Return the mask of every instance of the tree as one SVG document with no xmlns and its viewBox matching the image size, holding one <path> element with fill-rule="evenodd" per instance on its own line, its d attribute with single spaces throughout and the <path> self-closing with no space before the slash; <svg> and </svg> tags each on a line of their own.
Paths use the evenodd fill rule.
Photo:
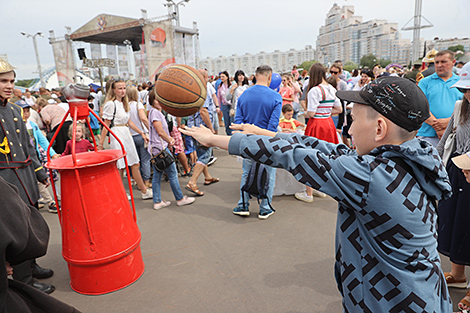
<svg viewBox="0 0 470 313">
<path fill-rule="evenodd" d="M 449 47 L 448 46 L 448 50 L 453 51 L 455 53 L 455 57 L 456 59 L 465 54 L 465 50 L 463 46 L 464 45 L 458 45 Z"/>
<path fill-rule="evenodd" d="M 309 61 L 305 61 L 299 65 L 298 66 L 299 69 L 303 69 L 309 71 L 310 68 L 313 64 L 318 63 L 320 62 L 316 60 L 311 60 Z"/>
<path fill-rule="evenodd" d="M 351 72 L 355 69 L 359 68 L 358 67 L 358 64 L 351 60 L 350 60 L 346 62 L 345 61 L 344 68 L 345 70 Z"/>
<path fill-rule="evenodd" d="M 27 88 L 31 86 L 34 81 L 34 79 L 27 79 L 23 80 L 19 80 L 15 82 L 15 85 L 22 87 L 23 87 Z"/>
<path fill-rule="evenodd" d="M 378 59 L 375 55 L 371 54 L 361 57 L 360 62 L 360 66 L 363 67 L 367 67 L 372 69 L 375 64 L 378 63 Z"/>
<path fill-rule="evenodd" d="M 377 63 L 379 63 L 381 67 L 385 68 L 387 65 L 392 63 L 392 61 L 389 61 L 391 60 L 381 58 Z"/>
<path fill-rule="evenodd" d="M 462 46 L 464 45 L 458 45 L 454 46 L 448 47 L 448 50 L 452 51 L 456 53 L 456 52 L 460 51 L 464 53 L 465 51 L 464 47 Z"/>
<path fill-rule="evenodd" d="M 361 67 L 367 67 L 371 69 L 373 68 L 375 64 L 378 64 L 382 67 L 386 67 L 388 64 L 392 63 L 391 61 L 387 59 L 379 58 L 372 54 L 371 54 L 361 57 L 360 63 Z"/>
</svg>

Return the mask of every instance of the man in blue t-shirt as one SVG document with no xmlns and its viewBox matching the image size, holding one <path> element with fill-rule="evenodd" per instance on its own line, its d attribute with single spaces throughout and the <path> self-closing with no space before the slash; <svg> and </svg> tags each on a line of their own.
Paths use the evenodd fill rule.
<svg viewBox="0 0 470 313">
<path fill-rule="evenodd" d="M 446 128 L 454 109 L 455 101 L 462 99 L 462 94 L 455 88 L 449 88 L 459 80 L 459 76 L 452 72 L 455 61 L 454 53 L 449 50 L 442 50 L 436 54 L 434 60 L 436 72 L 433 74 L 420 80 L 418 85 L 424 93 L 429 103 L 431 113 L 431 117 L 427 119 L 418 132 L 417 137 L 429 141 L 435 148 Z"/>
<path fill-rule="evenodd" d="M 249 88 L 239 97 L 238 102 L 235 119 L 235 124 L 253 124 L 261 128 L 272 131 L 276 131 L 279 124 L 282 106 L 282 99 L 281 95 L 268 87 L 271 81 L 272 68 L 266 65 L 261 65 L 256 70 L 256 85 Z M 269 206 L 272 201 L 275 180 L 275 168 L 267 166 L 266 168 L 270 176 L 268 194 L 268 199 L 263 199 L 260 204 L 260 210 L 258 218 L 262 219 L 266 219 L 275 212 Z M 247 192 L 243 196 L 243 192 L 240 187 L 240 199 L 237 206 L 233 211 L 234 214 L 242 216 L 250 216 L 248 208 L 249 204 L 249 196 Z M 244 158 L 243 163 L 243 171 L 241 179 L 241 187 L 244 185 L 253 161 Z"/>
</svg>

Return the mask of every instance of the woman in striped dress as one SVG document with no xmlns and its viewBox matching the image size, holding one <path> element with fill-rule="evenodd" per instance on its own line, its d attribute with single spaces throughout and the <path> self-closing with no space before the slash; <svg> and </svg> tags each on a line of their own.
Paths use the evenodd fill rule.
<svg viewBox="0 0 470 313">
<path fill-rule="evenodd" d="M 468 280 L 465 271 L 465 266 L 470 266 L 470 231 L 468 225 L 470 218 L 470 184 L 466 179 L 461 169 L 456 166 L 453 161 L 448 160 L 446 167 L 453 190 L 453 194 L 449 199 L 440 201 L 437 210 L 438 217 L 439 221 L 438 226 L 438 251 L 442 254 L 450 258 L 451 266 L 451 271 L 444 274 L 448 287 L 467 289 L 468 284 Z M 468 63 L 461 69 L 459 81 L 451 87 L 459 89 L 463 94 L 463 99 L 456 102 L 454 110 L 447 127 L 437 147 L 437 149 L 441 157 L 443 157 L 447 138 L 455 130 L 455 151 L 453 156 L 458 156 L 470 152 L 470 63 Z M 457 304 L 460 310 L 470 310 L 470 289 L 467 290 L 465 297 Z"/>
<path fill-rule="evenodd" d="M 333 114 L 338 114 L 342 112 L 342 107 L 340 101 L 336 96 L 336 89 L 326 81 L 326 69 L 322 64 L 316 63 L 311 66 L 309 75 L 310 77 L 308 86 L 306 118 L 309 118 L 305 131 L 305 135 L 315 137 L 322 140 L 333 143 L 339 143 L 337 131 L 331 116 Z M 307 186 L 305 192 L 296 193 L 295 196 L 298 200 L 309 202 L 313 202 L 313 195 L 321 197 L 325 197 L 326 195 Z"/>
</svg>

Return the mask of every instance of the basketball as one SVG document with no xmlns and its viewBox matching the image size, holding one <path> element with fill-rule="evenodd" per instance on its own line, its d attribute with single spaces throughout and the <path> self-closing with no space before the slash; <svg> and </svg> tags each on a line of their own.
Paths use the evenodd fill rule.
<svg viewBox="0 0 470 313">
<path fill-rule="evenodd" d="M 180 117 L 190 116 L 200 110 L 206 99 L 207 92 L 206 87 L 206 82 L 202 75 L 195 69 L 186 65 L 177 64 L 169 67 L 162 71 L 157 80 L 155 86 L 156 98 L 164 110 L 168 113 L 175 116 Z"/>
</svg>

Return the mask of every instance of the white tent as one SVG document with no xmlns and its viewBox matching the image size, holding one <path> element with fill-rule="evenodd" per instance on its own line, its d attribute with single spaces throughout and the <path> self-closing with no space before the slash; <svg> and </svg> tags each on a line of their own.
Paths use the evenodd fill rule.
<svg viewBox="0 0 470 313">
<path fill-rule="evenodd" d="M 59 84 L 57 73 L 54 67 L 53 69 L 46 70 L 43 74 L 43 75 L 45 82 L 45 88 L 51 90 L 51 89 L 60 87 Z M 76 70 L 76 74 L 75 78 L 77 83 L 79 83 L 87 85 L 91 83 L 93 83 L 93 79 L 92 79 L 84 74 L 80 71 Z M 36 79 L 35 81 L 28 89 L 35 91 L 39 89 L 41 87 L 41 83 L 39 79 Z"/>
</svg>

